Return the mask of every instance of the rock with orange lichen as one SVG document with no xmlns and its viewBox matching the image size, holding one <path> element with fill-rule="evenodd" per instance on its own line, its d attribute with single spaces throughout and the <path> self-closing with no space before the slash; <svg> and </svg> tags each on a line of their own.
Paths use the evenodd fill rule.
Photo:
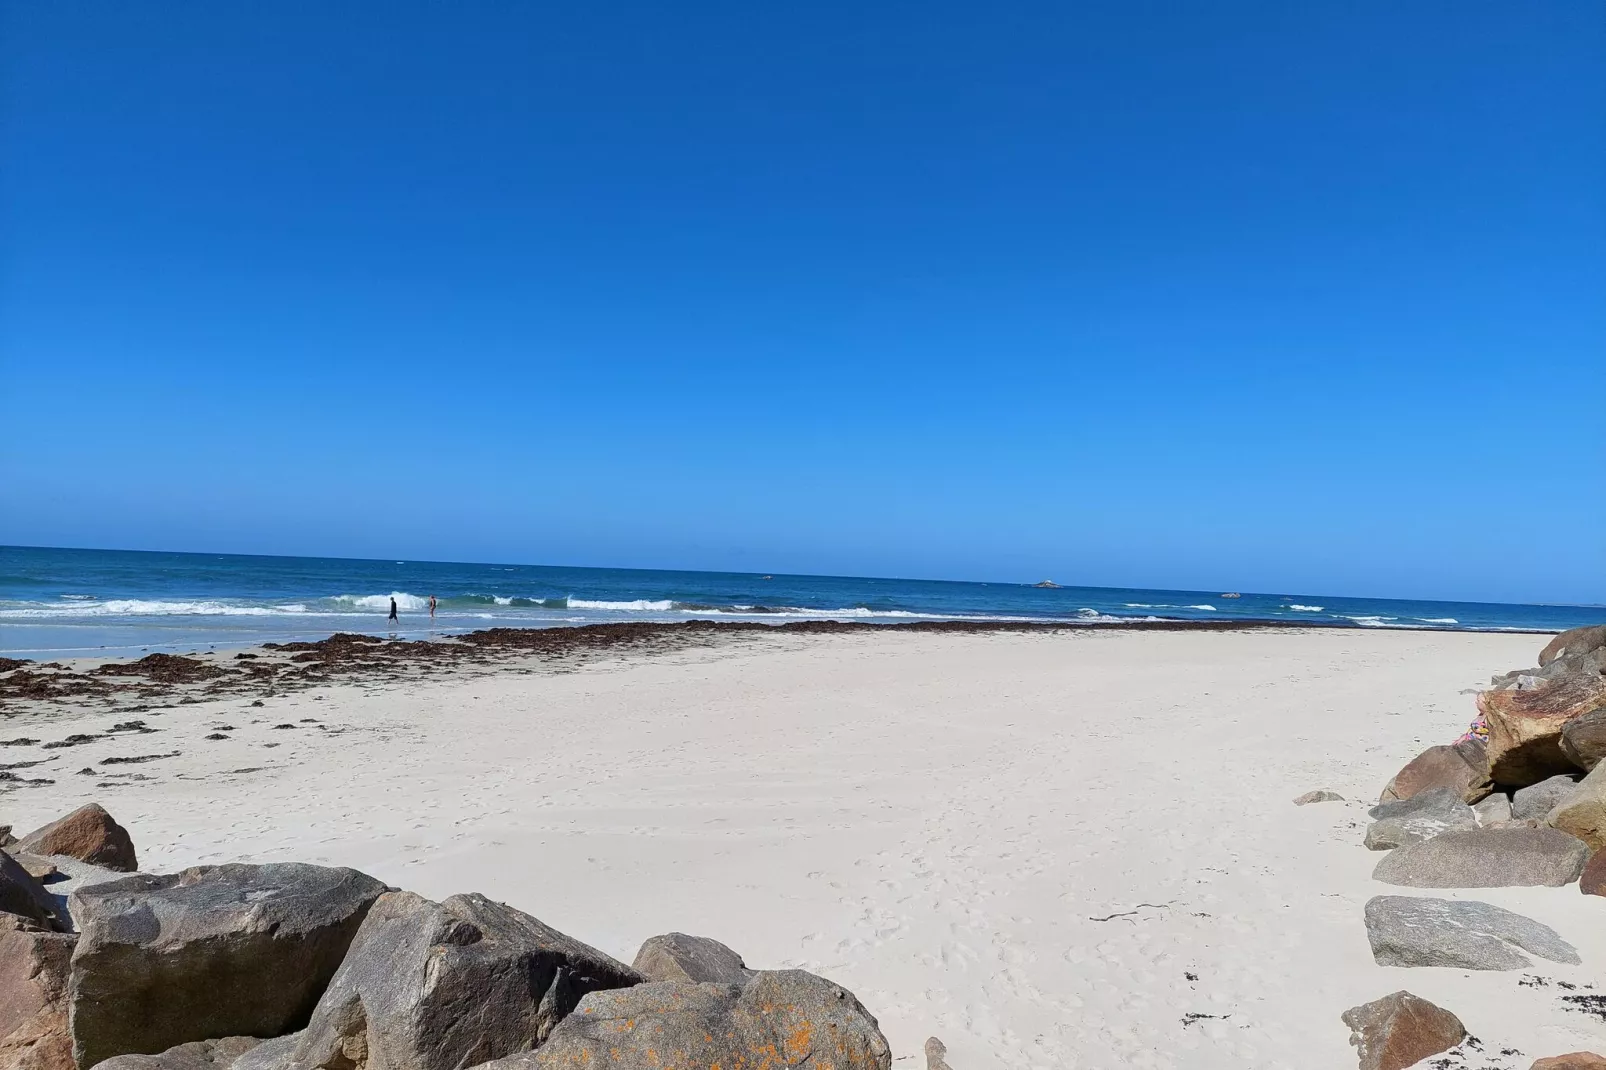
<svg viewBox="0 0 1606 1070">
<path fill-rule="evenodd" d="M 845 988 L 803 971 L 761 971 L 746 985 L 660 981 L 623 989 L 592 992 L 555 1028 L 542 1047 L 488 1064 L 483 1070 L 635 1070 L 642 1067 L 720 1067 L 724 1070 L 781 1070 L 806 1064 L 813 1070 L 889 1070 L 891 1052 L 875 1018 Z"/>
</svg>

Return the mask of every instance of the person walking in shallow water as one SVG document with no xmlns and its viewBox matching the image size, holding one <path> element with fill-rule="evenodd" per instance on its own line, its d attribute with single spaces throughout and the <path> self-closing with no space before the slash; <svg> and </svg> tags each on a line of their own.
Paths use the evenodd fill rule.
<svg viewBox="0 0 1606 1070">
<path fill-rule="evenodd" d="M 391 596 L 389 609 L 388 624 L 399 624 L 398 608 L 395 598 Z"/>
<path fill-rule="evenodd" d="M 428 605 L 431 622 L 435 619 L 437 604 L 436 596 L 431 593 Z"/>
</svg>

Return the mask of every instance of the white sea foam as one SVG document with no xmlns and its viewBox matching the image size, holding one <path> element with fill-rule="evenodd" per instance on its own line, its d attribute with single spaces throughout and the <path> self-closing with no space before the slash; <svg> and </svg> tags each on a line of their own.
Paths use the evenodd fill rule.
<svg viewBox="0 0 1606 1070">
<path fill-rule="evenodd" d="M 503 606 L 510 606 L 514 600 L 510 597 L 493 596 L 493 601 L 496 605 Z"/>
<path fill-rule="evenodd" d="M 1440 624 L 1457 624 L 1460 622 L 1455 618 L 1415 618 L 1418 622 Z"/>
<path fill-rule="evenodd" d="M 1214 612 L 1217 608 L 1212 605 L 1192 605 L 1181 608 L 1185 608 L 1197 610 Z"/>
<path fill-rule="evenodd" d="M 626 601 L 588 600 L 569 598 L 567 603 L 569 609 L 583 609 L 617 611 L 652 611 L 659 612 L 668 611 L 675 607 L 671 600 L 651 600 L 641 599 Z"/>
<path fill-rule="evenodd" d="M 217 601 L 182 601 L 119 599 L 95 602 L 75 601 L 60 603 L 13 603 L 0 608 L 0 617 L 18 618 L 142 616 L 166 616 L 189 615 L 212 616 L 271 616 L 304 614 L 307 608 L 300 603 L 275 606 L 250 606 Z"/>
<path fill-rule="evenodd" d="M 1306 612 L 1323 612 L 1324 606 L 1316 606 L 1296 604 L 1290 604 L 1285 607 L 1291 611 Z"/>
<path fill-rule="evenodd" d="M 400 611 L 423 611 L 428 609 L 428 598 L 404 592 L 393 592 L 388 595 L 343 595 L 335 596 L 332 601 L 348 604 L 354 607 L 387 612 L 391 598 L 395 600 Z"/>
</svg>

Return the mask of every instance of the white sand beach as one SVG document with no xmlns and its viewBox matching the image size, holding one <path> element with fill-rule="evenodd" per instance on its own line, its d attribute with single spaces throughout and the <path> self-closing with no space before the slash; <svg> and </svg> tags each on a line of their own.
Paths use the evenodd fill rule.
<svg viewBox="0 0 1606 1070">
<path fill-rule="evenodd" d="M 1596 981 L 1606 954 L 1598 904 L 1571 888 L 1423 893 L 1371 881 L 1378 855 L 1361 847 L 1366 810 L 1392 772 L 1429 743 L 1452 741 L 1474 713 L 1468 689 L 1533 659 L 1545 636 L 1362 630 L 1125 633 L 1112 630 L 1052 634 L 862 634 L 780 637 L 651 655 L 623 654 L 570 671 L 515 671 L 346 685 L 279 695 L 257 708 L 237 697 L 141 714 L 158 733 L 94 741 L 42 767 L 57 783 L 0 795 L 0 821 L 25 830 L 97 798 L 132 832 L 146 872 L 214 862 L 295 860 L 352 866 L 431 897 L 481 890 L 629 962 L 645 937 L 674 930 L 719 938 L 757 967 L 805 967 L 848 986 L 881 1021 L 900 1067 L 923 1066 L 920 1043 L 940 1036 L 956 1070 L 1039 1067 L 1336 1068 L 1355 1065 L 1342 1011 L 1404 987 L 1455 1012 L 1490 1051 L 1521 1050 L 1500 1065 L 1606 1044 L 1606 1024 L 1563 1007 L 1554 988 L 1523 986 L 1524 977 Z M 1585 964 L 1498 973 L 1378 967 L 1371 959 L 1361 913 L 1367 898 L 1385 892 L 1486 900 L 1549 924 L 1577 947 Z M 99 731 L 123 714 L 8 719 L 6 732 L 44 737 Z M 71 771 L 113 755 L 172 754 L 127 769 L 149 778 L 107 787 Z M 1351 801 L 1295 807 L 1292 797 L 1321 787 Z"/>
</svg>

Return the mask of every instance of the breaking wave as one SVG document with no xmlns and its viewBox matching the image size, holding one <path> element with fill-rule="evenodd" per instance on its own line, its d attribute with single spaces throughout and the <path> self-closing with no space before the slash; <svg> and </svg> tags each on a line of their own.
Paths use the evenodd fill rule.
<svg viewBox="0 0 1606 1070">
<path fill-rule="evenodd" d="M 1285 608 L 1298 612 L 1323 612 L 1324 606 L 1314 606 L 1289 603 Z"/>
</svg>

